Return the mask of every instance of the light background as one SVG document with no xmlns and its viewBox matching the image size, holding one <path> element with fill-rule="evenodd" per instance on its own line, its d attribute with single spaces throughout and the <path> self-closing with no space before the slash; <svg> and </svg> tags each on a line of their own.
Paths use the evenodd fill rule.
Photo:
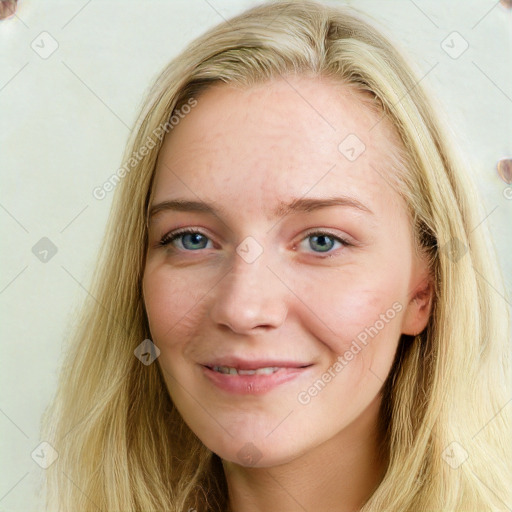
<svg viewBox="0 0 512 512">
<path fill-rule="evenodd" d="M 112 199 L 112 192 L 103 200 L 94 199 L 92 190 L 103 183 L 120 165 L 123 148 L 138 107 L 151 81 L 186 44 L 209 27 L 260 2 L 251 1 L 207 0 L 152 1 L 84 0 L 34 2 L 21 0 L 16 16 L 0 22 L 0 160 L 2 179 L 0 198 L 0 221 L 2 229 L 0 296 L 2 311 L 2 339 L 0 417 L 1 447 L 0 512 L 44 510 L 35 493 L 41 469 L 30 456 L 39 443 L 40 417 L 54 391 L 67 323 L 85 298 Z M 399 0 L 358 0 L 350 2 L 328 2 L 353 5 L 365 12 L 409 54 L 423 85 L 436 95 L 465 155 L 474 166 L 469 170 L 482 193 L 488 217 L 481 220 L 489 225 L 497 246 L 505 278 L 506 300 L 510 303 L 512 284 L 512 200 L 504 197 L 505 184 L 498 176 L 495 165 L 500 158 L 512 155 L 512 125 L 511 12 L 494 0 Z M 44 264 L 31 250 L 42 237 L 50 238 L 58 252 Z M 441 46 L 444 40 L 457 51 L 464 43 L 451 33 L 457 31 L 470 47 L 455 60 Z M 53 39 L 59 46 L 47 59 L 36 52 L 49 52 Z"/>
</svg>

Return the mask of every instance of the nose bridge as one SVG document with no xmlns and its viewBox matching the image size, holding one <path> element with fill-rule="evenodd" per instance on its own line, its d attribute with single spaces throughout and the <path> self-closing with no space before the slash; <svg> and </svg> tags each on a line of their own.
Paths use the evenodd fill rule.
<svg viewBox="0 0 512 512">
<path fill-rule="evenodd" d="M 237 254 L 233 254 L 233 264 L 231 268 L 218 285 L 218 291 L 215 295 L 214 303 L 211 309 L 212 320 L 218 324 L 223 324 L 238 332 L 244 332 L 256 327 L 277 327 L 283 322 L 287 312 L 286 297 L 286 287 L 279 281 L 268 267 L 270 262 L 269 254 L 264 251 L 255 258 L 255 247 L 249 239 L 246 245 L 243 241 L 237 249 Z"/>
</svg>

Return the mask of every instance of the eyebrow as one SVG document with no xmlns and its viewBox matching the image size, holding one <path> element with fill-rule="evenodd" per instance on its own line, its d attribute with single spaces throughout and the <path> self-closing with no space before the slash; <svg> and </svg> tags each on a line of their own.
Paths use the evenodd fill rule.
<svg viewBox="0 0 512 512">
<path fill-rule="evenodd" d="M 301 212 L 306 213 L 325 208 L 339 206 L 350 207 L 369 214 L 375 215 L 369 208 L 355 198 L 344 196 L 336 196 L 338 197 L 318 198 L 297 198 L 288 203 L 281 202 L 271 213 L 276 217 L 281 217 L 293 213 L 297 213 Z M 207 213 L 215 215 L 225 215 L 226 209 L 221 206 L 201 201 L 194 201 L 183 199 L 176 199 L 172 200 L 168 200 L 152 205 L 149 210 L 148 219 L 148 224 L 155 215 L 162 211 L 170 210 L 174 211 L 197 212 Z"/>
</svg>

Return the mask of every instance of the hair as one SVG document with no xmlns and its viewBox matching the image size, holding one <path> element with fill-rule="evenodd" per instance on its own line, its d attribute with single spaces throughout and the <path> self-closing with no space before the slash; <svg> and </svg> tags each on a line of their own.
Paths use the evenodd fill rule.
<svg viewBox="0 0 512 512">
<path fill-rule="evenodd" d="M 227 487 L 220 457 L 208 449 L 186 425 L 171 400 L 158 364 L 143 365 L 134 355 L 134 349 L 151 336 L 143 301 L 142 282 L 147 244 L 147 214 L 158 152 L 173 115 L 215 83 L 244 87 L 294 75 L 327 78 L 372 99 L 372 108 L 392 123 L 396 135 L 394 185 L 407 204 L 417 246 L 427 256 L 434 286 L 434 302 L 427 327 L 417 336 L 402 336 L 390 374 L 384 386 L 381 419 L 386 430 L 385 447 L 388 456 L 385 476 L 361 511 L 455 511 L 500 510 L 511 505 L 511 454 L 509 312 L 503 296 L 503 281 L 489 233 L 481 222 L 485 215 L 461 158 L 457 153 L 412 67 L 390 41 L 356 10 L 308 1 L 276 1 L 258 5 L 214 27 L 193 41 L 164 69 L 150 89 L 128 141 L 123 161 L 131 164 L 115 189 L 111 212 L 88 295 L 70 332 L 55 396 L 42 417 L 42 437 L 58 451 L 59 459 L 44 472 L 48 508 L 55 511 L 119 510 L 229 511 Z M 459 465 L 446 463 L 447 453 L 465 461 Z"/>
</svg>

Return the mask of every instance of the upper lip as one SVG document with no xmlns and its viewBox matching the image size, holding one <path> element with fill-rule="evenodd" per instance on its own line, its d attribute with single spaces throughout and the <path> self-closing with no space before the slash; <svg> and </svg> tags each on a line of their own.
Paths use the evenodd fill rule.
<svg viewBox="0 0 512 512">
<path fill-rule="evenodd" d="M 251 370 L 268 367 L 293 368 L 297 368 L 309 366 L 313 363 L 284 360 L 256 359 L 249 360 L 233 357 L 228 357 L 224 358 L 220 358 L 211 360 L 201 365 L 211 368 L 215 366 L 224 366 L 244 370 Z"/>
</svg>

